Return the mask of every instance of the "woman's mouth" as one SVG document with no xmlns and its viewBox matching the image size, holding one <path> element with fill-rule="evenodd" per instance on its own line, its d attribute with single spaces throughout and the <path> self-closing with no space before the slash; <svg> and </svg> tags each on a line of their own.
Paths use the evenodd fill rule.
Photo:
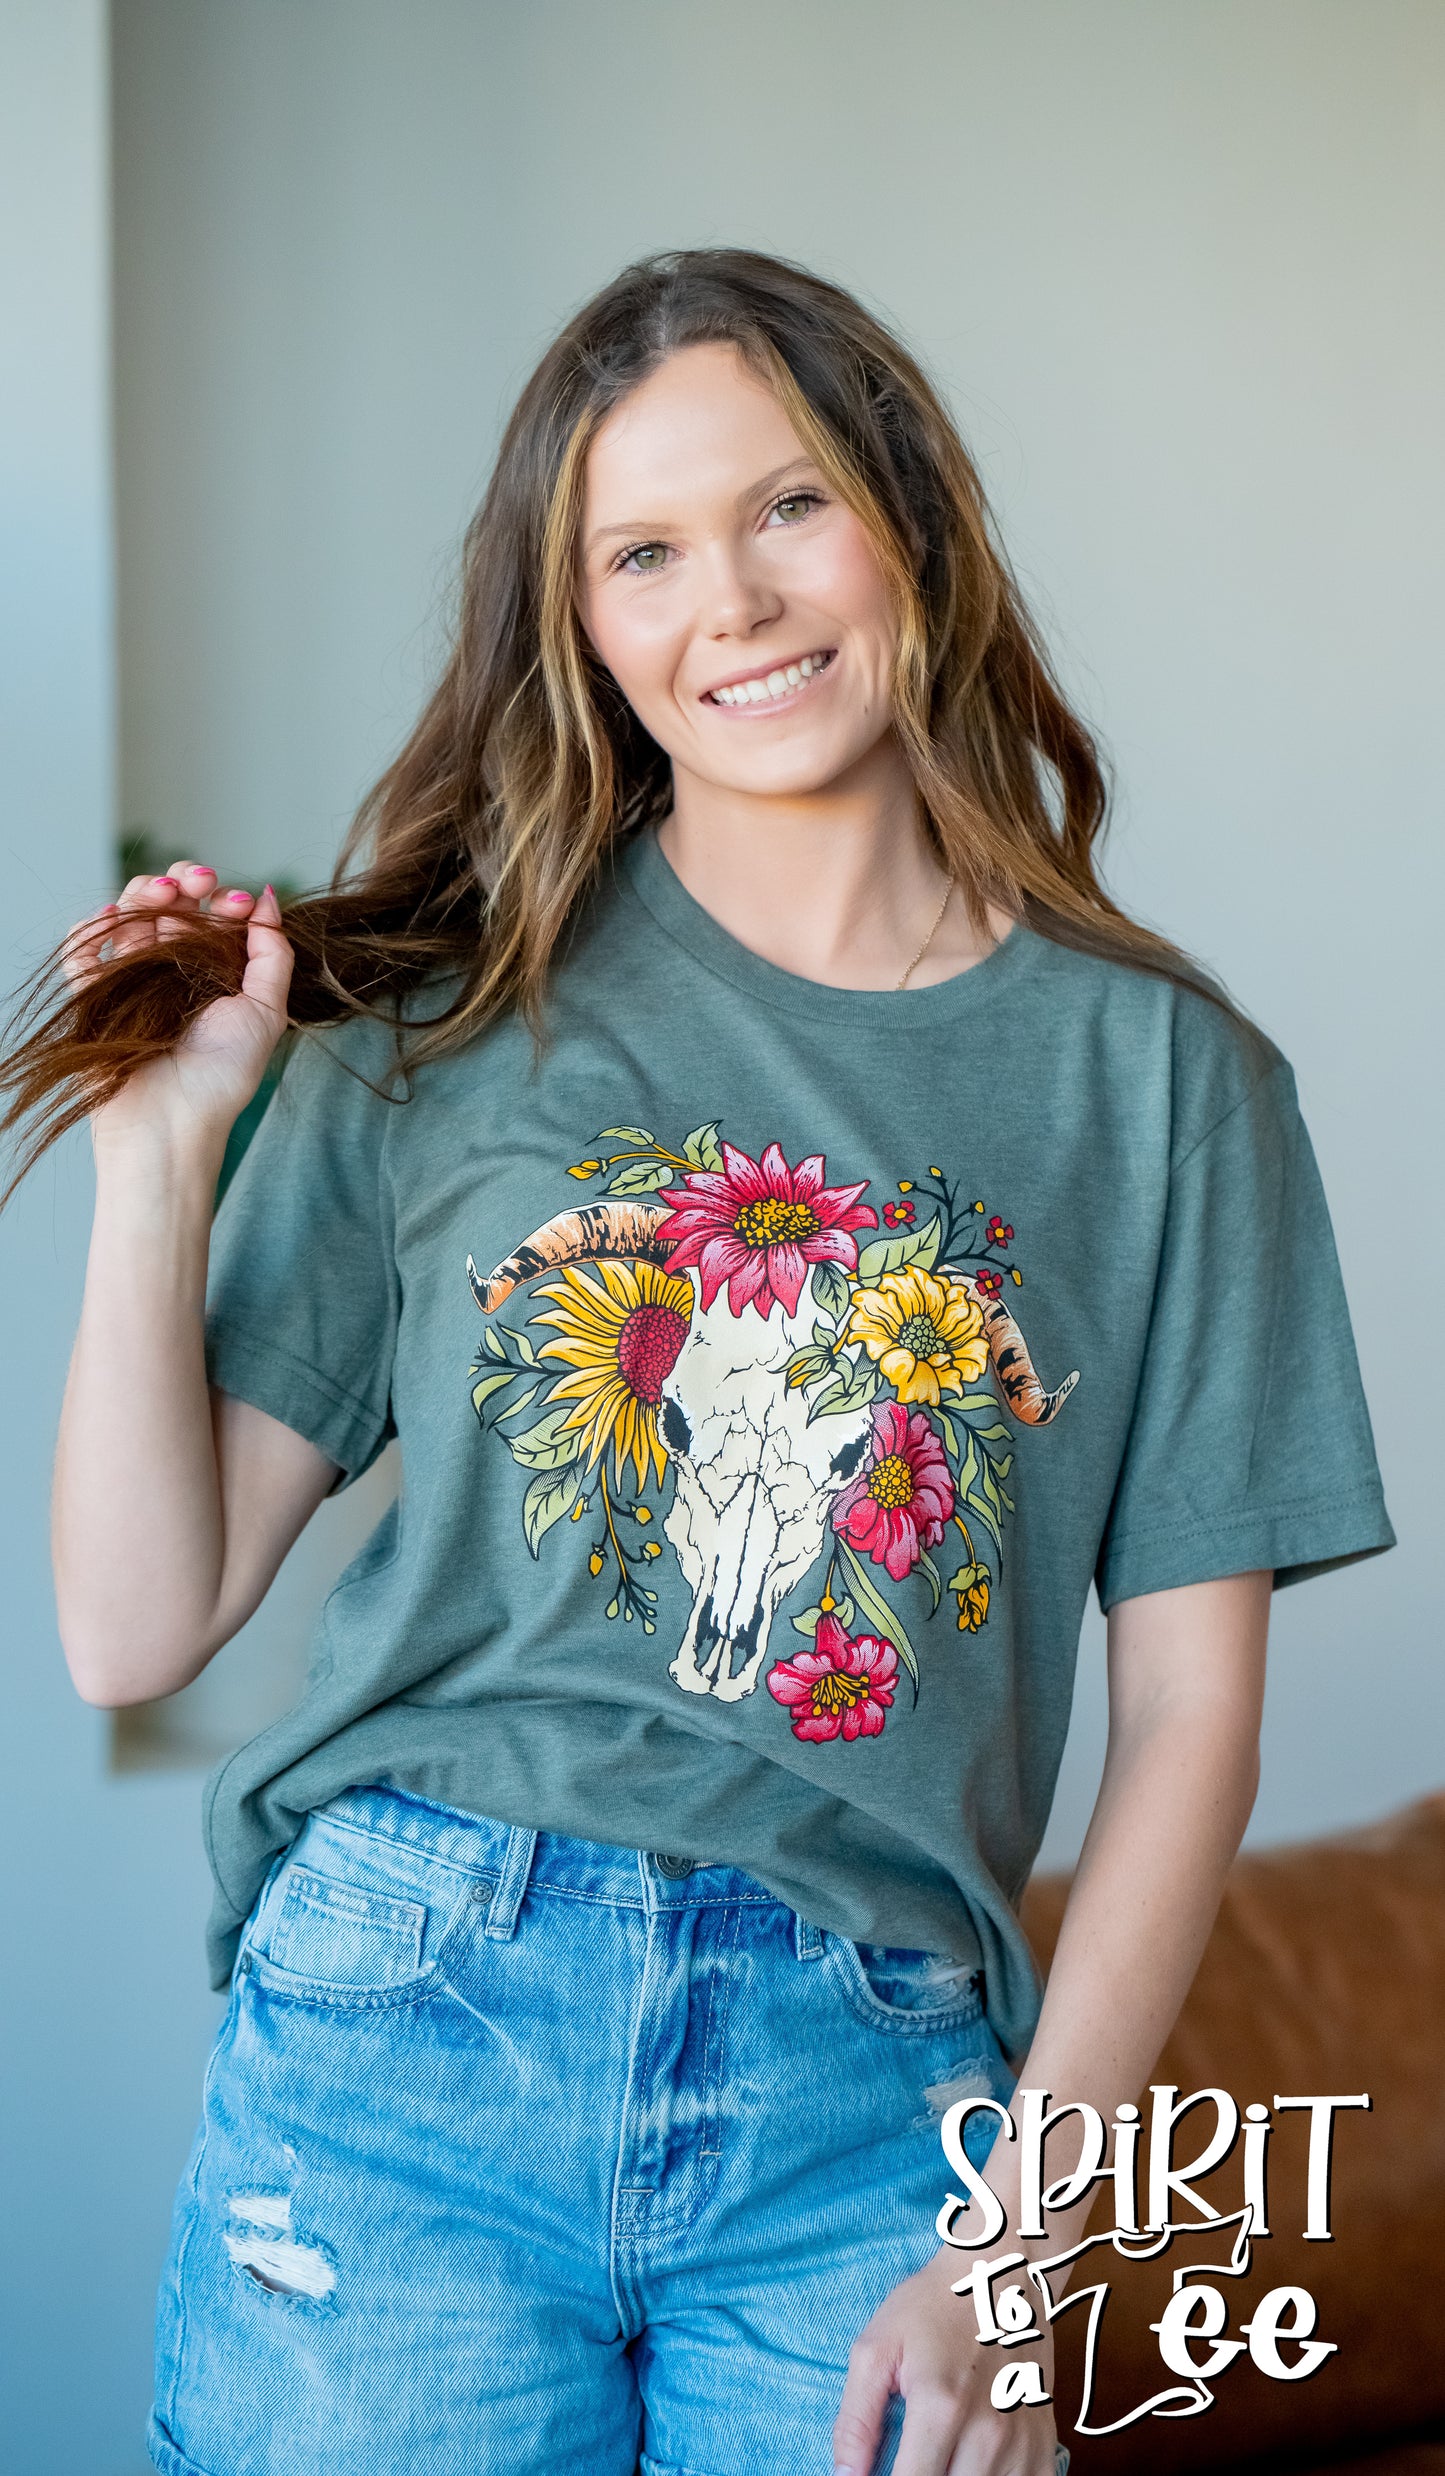
<svg viewBox="0 0 1445 2476">
<path fill-rule="evenodd" d="M 817 649 L 796 659 L 735 676 L 704 693 L 700 701 L 735 713 L 761 713 L 796 700 L 834 662 L 837 647 Z"/>
</svg>

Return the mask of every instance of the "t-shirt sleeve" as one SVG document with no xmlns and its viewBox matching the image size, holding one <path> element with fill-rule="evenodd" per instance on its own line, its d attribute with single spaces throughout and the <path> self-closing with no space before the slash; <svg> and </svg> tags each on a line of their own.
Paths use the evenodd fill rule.
<svg viewBox="0 0 1445 2476">
<path fill-rule="evenodd" d="M 1289 1067 L 1280 1060 L 1173 1164 L 1156 1290 L 1127 1445 L 1096 1572 L 1100 1604 L 1244 1571 L 1273 1569 L 1277 1587 L 1381 1551 L 1395 1543 L 1385 1506 L 1326 1200 Z"/>
<path fill-rule="evenodd" d="M 391 1380 L 399 1307 L 390 1194 L 383 1159 L 386 1122 L 395 1104 L 383 1095 L 391 1039 L 381 1026 L 361 1023 L 297 1039 L 264 1115 L 222 1200 L 213 1229 L 207 1290 L 206 1359 L 210 1384 L 258 1407 L 307 1438 L 340 1469 L 339 1488 L 368 1468 L 393 1432 Z"/>
</svg>

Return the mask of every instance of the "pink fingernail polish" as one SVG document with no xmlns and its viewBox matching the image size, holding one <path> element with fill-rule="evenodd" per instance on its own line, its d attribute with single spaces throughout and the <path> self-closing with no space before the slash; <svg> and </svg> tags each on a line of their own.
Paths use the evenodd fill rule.
<svg viewBox="0 0 1445 2476">
<path fill-rule="evenodd" d="M 178 881 L 170 876 L 160 876 L 154 882 L 159 886 L 168 887 L 172 890 L 179 890 Z"/>
</svg>

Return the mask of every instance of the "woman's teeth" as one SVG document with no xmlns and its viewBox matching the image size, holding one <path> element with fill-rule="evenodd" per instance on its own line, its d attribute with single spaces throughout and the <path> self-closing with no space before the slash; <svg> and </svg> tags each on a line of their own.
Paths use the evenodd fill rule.
<svg viewBox="0 0 1445 2476">
<path fill-rule="evenodd" d="M 737 706 L 766 703 L 790 694 L 825 667 L 832 658 L 830 650 L 807 655 L 798 663 L 777 668 L 765 675 L 711 692 L 712 701 L 727 706 Z"/>
</svg>

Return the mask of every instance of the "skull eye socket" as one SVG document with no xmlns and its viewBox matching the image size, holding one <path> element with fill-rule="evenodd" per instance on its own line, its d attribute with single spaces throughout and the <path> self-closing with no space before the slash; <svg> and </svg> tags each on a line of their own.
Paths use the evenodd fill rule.
<svg viewBox="0 0 1445 2476">
<path fill-rule="evenodd" d="M 660 1422 L 664 1442 L 673 1453 L 685 1454 L 689 1452 L 692 1441 L 690 1425 L 680 1405 L 672 1397 L 665 1397 L 662 1404 Z"/>
<path fill-rule="evenodd" d="M 844 1480 L 851 1478 L 855 1472 L 863 1455 L 868 1439 L 864 1436 L 843 1447 L 833 1456 L 830 1467 L 833 1475 Z"/>
</svg>

